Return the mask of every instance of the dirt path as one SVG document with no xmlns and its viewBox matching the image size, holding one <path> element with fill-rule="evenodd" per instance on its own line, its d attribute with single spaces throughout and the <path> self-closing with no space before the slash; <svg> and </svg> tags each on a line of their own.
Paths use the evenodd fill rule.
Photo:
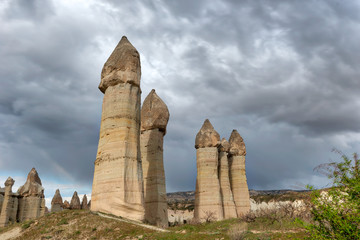
<svg viewBox="0 0 360 240">
<path fill-rule="evenodd" d="M 0 239 L 2 240 L 6 240 L 15 238 L 20 236 L 21 234 L 21 228 L 19 227 L 15 228 L 14 228 L 8 231 L 1 234 L 0 235 Z"/>
<path fill-rule="evenodd" d="M 97 213 L 99 216 L 111 219 L 132 224 L 146 228 L 161 232 L 170 232 L 168 230 L 153 226 L 141 223 L 134 221 L 133 221 L 126 219 L 122 219 L 115 217 L 109 216 L 105 214 L 99 213 Z"/>
</svg>

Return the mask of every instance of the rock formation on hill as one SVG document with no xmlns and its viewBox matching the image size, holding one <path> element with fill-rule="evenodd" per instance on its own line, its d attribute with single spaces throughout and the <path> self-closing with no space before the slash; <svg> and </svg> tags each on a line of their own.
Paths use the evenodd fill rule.
<svg viewBox="0 0 360 240">
<path fill-rule="evenodd" d="M 229 159 L 230 175 L 230 183 L 238 216 L 243 215 L 250 211 L 250 201 L 245 168 L 245 162 L 246 150 L 244 141 L 240 135 L 237 130 L 233 130 L 229 139 L 230 147 L 229 153 L 230 157 Z"/>
<path fill-rule="evenodd" d="M 55 193 L 51 202 L 51 212 L 57 212 L 62 210 L 63 208 L 63 202 L 59 189 L 57 189 Z"/>
<path fill-rule="evenodd" d="M 86 193 L 83 197 L 81 204 L 81 209 L 87 209 L 85 210 L 89 209 L 87 199 Z"/>
<path fill-rule="evenodd" d="M 220 142 L 220 135 L 216 132 L 208 119 L 206 119 L 202 127 L 196 136 L 195 144 L 197 164 L 197 173 L 195 197 L 195 201 L 194 218 L 200 221 L 207 221 L 211 216 L 212 220 L 222 220 L 224 215 L 222 205 L 222 201 L 220 193 L 220 186 L 218 174 L 218 150 L 217 148 Z"/>
<path fill-rule="evenodd" d="M 38 174 L 34 167 L 28 174 L 26 183 L 18 189 L 17 193 L 19 194 L 18 221 L 24 221 L 29 219 L 33 219 L 45 215 L 45 206 L 44 189 Z"/>
<path fill-rule="evenodd" d="M 237 217 L 237 214 L 233 196 L 230 185 L 229 172 L 228 156 L 228 152 L 230 148 L 230 144 L 228 142 L 225 138 L 223 138 L 220 143 L 219 148 L 219 170 L 220 189 L 222 200 L 222 204 L 224 212 L 224 219 L 235 218 Z"/>
<path fill-rule="evenodd" d="M 104 65 L 101 75 L 101 80 L 99 88 L 104 94 L 99 141 L 94 173 L 91 210 L 113 214 L 134 220 L 138 220 L 143 221 L 145 213 L 144 204 L 143 179 L 140 151 L 140 110 L 141 98 L 140 81 L 141 75 L 140 56 L 138 52 L 132 45 L 124 35 L 121 40 Z"/>
<path fill-rule="evenodd" d="M 3 199 L 0 217 L 0 227 L 3 227 L 7 225 L 13 216 L 12 216 L 14 213 L 15 212 L 15 219 L 16 221 L 16 216 L 17 204 L 15 204 L 16 208 L 16 209 L 14 212 L 13 204 L 14 206 L 14 198 L 12 198 L 12 185 L 13 187 L 15 181 L 10 177 L 8 177 L 8 178 L 5 182 L 5 193 Z M 15 198 L 16 200 L 18 199 L 16 198 Z"/>
<path fill-rule="evenodd" d="M 70 209 L 81 209 L 81 207 L 80 200 L 76 191 L 75 191 L 72 197 L 70 204 Z"/>
<path fill-rule="evenodd" d="M 70 209 L 70 204 L 66 199 L 63 204 L 63 209 Z"/>
<path fill-rule="evenodd" d="M 160 98 L 153 89 L 145 99 L 141 111 L 141 130 L 140 143 L 143 174 L 144 186 L 145 212 L 145 219 L 148 223 L 162 227 L 168 227 L 168 222 L 167 203 L 165 181 L 165 177 L 163 159 L 163 138 L 166 133 L 166 128 L 169 118 L 169 112 L 167 106 Z"/>
</svg>

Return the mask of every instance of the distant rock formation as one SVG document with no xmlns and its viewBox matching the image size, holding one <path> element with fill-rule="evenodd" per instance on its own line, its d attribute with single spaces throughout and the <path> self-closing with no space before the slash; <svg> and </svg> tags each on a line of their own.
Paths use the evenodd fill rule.
<svg viewBox="0 0 360 240">
<path fill-rule="evenodd" d="M 220 136 L 214 129 L 212 125 L 208 119 L 206 119 L 202 127 L 196 136 L 195 145 L 196 150 L 197 168 L 196 188 L 195 195 L 195 201 L 194 218 L 200 221 L 208 221 L 210 217 L 212 220 L 222 220 L 224 216 L 220 191 L 220 186 L 218 174 L 218 150 L 217 148 L 220 142 Z"/>
<path fill-rule="evenodd" d="M 250 200 L 249 193 L 246 176 L 245 165 L 246 148 L 243 139 L 238 132 L 234 128 L 229 139 L 230 147 L 229 153 L 230 181 L 231 189 L 233 194 L 234 200 L 236 206 L 237 214 L 239 217 L 249 212 L 250 210 Z"/>
<path fill-rule="evenodd" d="M 89 208 L 87 200 L 87 198 L 86 194 L 85 194 L 82 199 L 81 205 L 81 209 L 83 209 L 88 210 Z"/>
<path fill-rule="evenodd" d="M 60 191 L 58 188 L 55 193 L 51 202 L 51 212 L 57 212 L 62 210 L 63 208 L 63 201 L 61 196 Z"/>
<path fill-rule="evenodd" d="M 70 204 L 66 199 L 63 204 L 63 209 L 70 209 Z"/>
<path fill-rule="evenodd" d="M 35 168 L 32 168 L 28 175 L 26 183 L 18 189 L 17 193 L 19 194 L 18 220 L 21 221 L 19 222 L 44 216 L 45 212 L 45 206 L 44 189 L 38 174 Z"/>
<path fill-rule="evenodd" d="M 140 81 L 141 75 L 140 56 L 138 52 L 124 35 L 112 53 L 105 64 L 102 70 L 99 88 L 104 94 L 98 149 L 95 164 L 92 192 L 92 201 L 91 210 L 113 214 L 134 220 L 143 221 L 145 213 L 142 169 L 140 151 L 140 110 L 141 98 Z"/>
<path fill-rule="evenodd" d="M 13 187 L 15 181 L 10 177 L 8 177 L 8 178 L 5 182 L 5 193 L 3 199 L 3 200 L 0 217 L 0 227 L 4 227 L 5 226 L 9 223 L 10 219 L 10 218 L 14 218 L 14 212 L 15 214 L 15 221 L 16 219 L 16 215 L 17 205 L 18 204 L 14 204 L 14 200 L 18 198 L 12 198 L 12 185 Z M 15 205 L 16 209 L 15 211 L 14 206 Z"/>
<path fill-rule="evenodd" d="M 219 148 L 219 170 L 220 190 L 222 199 L 222 203 L 224 212 L 224 219 L 235 218 L 237 217 L 237 214 L 233 196 L 230 185 L 229 172 L 228 156 L 228 152 L 230 148 L 230 145 L 228 141 L 224 138 L 223 138 L 220 143 Z"/>
<path fill-rule="evenodd" d="M 141 129 L 140 144 L 142 164 L 144 187 L 145 211 L 145 219 L 148 223 L 162 227 L 168 227 L 168 222 L 167 203 L 165 181 L 165 176 L 163 160 L 163 138 L 166 133 L 166 129 L 169 118 L 169 112 L 166 105 L 153 89 L 145 99 L 141 111 Z"/>
<path fill-rule="evenodd" d="M 81 207 L 80 200 L 76 191 L 75 191 L 72 197 L 70 204 L 70 209 L 74 210 L 75 209 L 81 209 Z"/>
</svg>

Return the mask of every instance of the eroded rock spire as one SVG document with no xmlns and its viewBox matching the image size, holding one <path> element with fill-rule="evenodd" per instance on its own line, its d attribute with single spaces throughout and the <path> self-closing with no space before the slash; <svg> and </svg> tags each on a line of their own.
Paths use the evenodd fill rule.
<svg viewBox="0 0 360 240">
<path fill-rule="evenodd" d="M 167 203 L 164 166 L 163 161 L 163 138 L 166 132 L 166 128 L 169 118 L 169 112 L 166 105 L 153 89 L 145 99 L 141 111 L 141 133 L 140 140 L 142 164 L 144 184 L 145 214 L 145 220 L 151 224 L 161 227 L 168 227 Z"/>
<path fill-rule="evenodd" d="M 200 221 L 207 221 L 208 216 L 212 215 L 213 220 L 219 220 L 223 219 L 223 211 L 218 174 L 218 151 L 217 147 L 220 142 L 220 135 L 216 132 L 208 119 L 207 118 L 196 136 L 195 144 L 197 160 L 197 175 L 195 197 L 195 201 L 194 218 Z"/>
<path fill-rule="evenodd" d="M 99 88 L 104 94 L 99 141 L 94 173 L 91 210 L 103 212 L 112 214 L 135 220 L 143 221 L 145 212 L 144 205 L 143 178 L 140 151 L 140 113 L 141 95 L 140 84 L 141 72 L 140 57 L 138 52 L 127 39 L 123 37 L 110 56 L 103 68 Z"/>
<path fill-rule="evenodd" d="M 23 221 L 43 216 L 45 213 L 45 206 L 44 189 L 41 182 L 40 178 L 35 168 L 32 168 L 27 177 L 26 183 L 18 189 L 17 193 L 21 196 L 19 199 L 19 206 L 18 215 L 19 221 Z"/>
<path fill-rule="evenodd" d="M 219 152 L 219 174 L 220 188 L 225 219 L 234 218 L 238 217 L 237 216 L 236 209 L 233 196 L 230 185 L 229 172 L 228 156 L 228 152 L 230 148 L 230 145 L 228 141 L 224 138 L 223 138 L 220 143 L 219 148 L 218 146 Z"/>
<path fill-rule="evenodd" d="M 245 168 L 245 159 L 246 151 L 245 144 L 243 139 L 237 131 L 238 130 L 233 130 L 229 139 L 230 147 L 230 156 L 229 160 L 230 170 L 230 183 L 238 216 L 244 215 L 250 211 L 250 201 Z"/>
<path fill-rule="evenodd" d="M 58 188 L 55 193 L 51 202 L 51 212 L 57 212 L 62 210 L 63 208 L 63 202 L 62 197 L 60 193 L 60 191 Z"/>
</svg>

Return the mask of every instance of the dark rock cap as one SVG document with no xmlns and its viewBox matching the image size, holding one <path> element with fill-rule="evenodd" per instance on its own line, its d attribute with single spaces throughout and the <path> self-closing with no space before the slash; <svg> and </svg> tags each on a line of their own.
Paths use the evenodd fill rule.
<svg viewBox="0 0 360 240">
<path fill-rule="evenodd" d="M 229 139 L 230 149 L 229 151 L 231 155 L 239 156 L 245 156 L 246 154 L 246 148 L 243 139 L 237 131 L 237 130 L 234 129 L 231 134 L 230 138 Z"/>
<path fill-rule="evenodd" d="M 200 148 L 209 147 L 216 147 L 219 145 L 220 141 L 220 136 L 214 129 L 212 125 L 208 119 L 206 119 L 203 124 L 199 132 L 197 133 L 195 141 L 195 147 L 196 149 Z"/>
<path fill-rule="evenodd" d="M 219 148 L 218 146 L 220 152 L 228 152 L 230 148 L 230 145 L 228 141 L 224 138 L 222 138 L 220 142 Z"/>
<path fill-rule="evenodd" d="M 83 197 L 81 205 L 81 209 L 89 209 L 87 199 L 86 193 Z"/>
<path fill-rule="evenodd" d="M 14 185 L 15 181 L 16 180 L 14 180 L 10 177 L 8 177 L 4 184 L 6 188 L 8 186 L 12 187 Z"/>
<path fill-rule="evenodd" d="M 58 204 L 62 205 L 63 203 L 62 197 L 58 188 L 55 193 L 51 202 L 51 204 Z"/>
<path fill-rule="evenodd" d="M 70 209 L 81 209 L 81 207 L 80 200 L 76 191 L 75 191 L 72 197 L 70 204 Z"/>
<path fill-rule="evenodd" d="M 166 105 L 163 101 L 156 93 L 154 89 L 152 89 L 148 96 L 145 99 L 142 106 L 141 113 L 141 131 L 149 130 L 158 128 L 160 131 L 164 132 L 164 136 L 166 133 L 166 129 L 168 121 L 170 116 L 169 111 Z"/>
<path fill-rule="evenodd" d="M 17 192 L 23 197 L 32 196 L 44 197 L 44 189 L 42 186 L 42 184 L 38 174 L 35 168 L 32 168 L 27 177 L 26 183 L 22 186 L 19 188 Z"/>
<path fill-rule="evenodd" d="M 104 93 L 109 86 L 113 86 L 122 83 L 130 83 L 140 87 L 141 70 L 140 57 L 139 53 L 135 48 L 128 40 L 124 35 L 104 65 L 102 70 L 101 77 L 101 81 L 99 85 L 99 89 Z"/>
<path fill-rule="evenodd" d="M 70 204 L 66 199 L 63 204 L 63 208 L 66 209 L 70 209 Z"/>
</svg>

